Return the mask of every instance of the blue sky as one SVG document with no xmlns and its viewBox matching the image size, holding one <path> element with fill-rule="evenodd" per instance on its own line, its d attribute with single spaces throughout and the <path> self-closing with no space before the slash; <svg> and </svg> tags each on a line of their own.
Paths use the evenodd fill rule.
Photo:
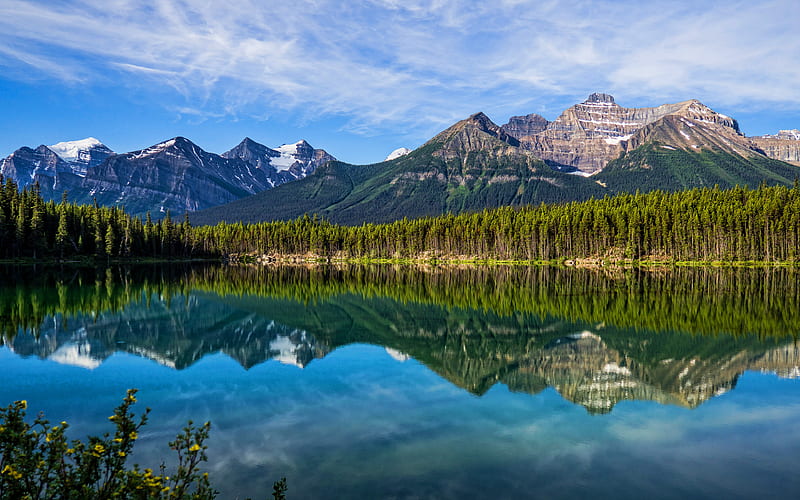
<svg viewBox="0 0 800 500">
<path fill-rule="evenodd" d="M 223 152 L 248 136 L 271 147 L 303 139 L 353 164 L 380 161 L 397 146 L 416 147 L 437 132 L 474 112 L 483 111 L 500 125 L 510 116 L 536 112 L 552 120 L 564 109 L 596 91 L 611 93 L 622 106 L 639 107 L 697 98 L 717 111 L 734 116 L 747 136 L 800 127 L 800 37 L 797 33 L 800 7 L 798 0 L 750 1 L 561 1 L 369 0 L 223 1 L 163 0 L 0 0 L 0 157 L 23 145 L 34 146 L 94 136 L 118 152 L 140 149 L 177 135 L 187 136 L 208 151 Z"/>
</svg>

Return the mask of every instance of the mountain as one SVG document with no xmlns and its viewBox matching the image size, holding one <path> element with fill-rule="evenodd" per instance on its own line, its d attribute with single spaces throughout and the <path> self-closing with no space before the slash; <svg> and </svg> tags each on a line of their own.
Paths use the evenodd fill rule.
<svg viewBox="0 0 800 500">
<path fill-rule="evenodd" d="M 525 117 L 515 117 L 503 128 L 520 141 L 522 147 L 533 152 L 552 166 L 582 174 L 589 175 L 599 172 L 612 160 L 649 142 L 658 141 L 679 149 L 716 149 L 739 155 L 759 154 L 755 144 L 741 133 L 735 120 L 712 110 L 696 100 L 691 100 L 649 108 L 625 108 L 618 105 L 612 96 L 596 92 L 582 103 L 568 108 L 554 122 L 547 122 L 536 114 Z"/>
<path fill-rule="evenodd" d="M 48 146 L 48 148 L 73 167 L 73 172 L 80 176 L 85 176 L 88 169 L 97 166 L 107 158 L 115 153 L 101 142 L 92 137 L 81 140 L 62 142 Z"/>
<path fill-rule="evenodd" d="M 695 99 L 651 108 L 622 108 L 608 94 L 593 94 L 584 102 L 568 109 L 552 123 L 536 114 L 514 117 L 500 128 L 481 112 L 451 126 L 414 151 L 394 159 L 373 165 L 357 166 L 334 162 L 301 181 L 191 215 L 194 224 L 213 224 L 220 221 L 286 220 L 314 212 L 335 223 L 387 222 L 398 219 L 484 209 L 499 206 L 582 200 L 622 192 L 646 191 L 655 189 L 674 190 L 702 187 L 770 184 L 791 185 L 800 172 L 796 166 L 766 156 L 755 140 L 744 136 L 733 118 L 717 113 Z"/>
<path fill-rule="evenodd" d="M 757 147 L 763 151 L 765 155 L 771 158 L 800 166 L 800 130 L 795 129 L 791 130 L 781 130 L 777 134 L 771 135 L 757 136 L 752 138 Z"/>
<path fill-rule="evenodd" d="M 22 147 L 0 162 L 0 174 L 15 180 L 21 186 L 29 186 L 38 181 L 43 198 L 59 200 L 66 189 L 72 202 L 92 203 L 95 199 L 101 205 L 124 205 L 129 212 L 140 215 L 152 210 L 157 218 L 169 210 L 176 214 L 226 203 L 308 175 L 320 165 L 335 159 L 323 150 L 315 149 L 304 141 L 271 149 L 246 138 L 237 146 L 222 155 L 207 152 L 186 138 L 177 137 L 145 149 L 117 155 L 95 138 L 90 138 L 31 149 Z"/>
<path fill-rule="evenodd" d="M 620 192 L 645 191 L 654 189 L 675 190 L 697 187 L 773 184 L 790 185 L 800 174 L 800 131 L 786 130 L 775 135 L 747 138 L 734 120 L 693 99 L 654 107 L 624 108 L 609 94 L 593 93 L 583 102 L 570 107 L 552 122 L 537 114 L 512 117 L 501 127 L 479 112 L 447 128 L 413 152 L 399 147 L 381 163 L 357 166 L 340 162 L 323 150 L 314 148 L 305 141 L 269 148 L 248 138 L 222 155 L 206 152 L 181 136 L 138 151 L 117 155 L 94 138 L 18 150 L 0 162 L 0 173 L 24 186 L 38 182 L 44 198 L 58 200 L 65 189 L 74 201 L 124 206 L 133 214 L 196 211 L 193 222 L 285 220 L 313 212 L 338 223 L 386 222 L 402 218 L 461 212 L 505 205 L 573 201 Z"/>
<path fill-rule="evenodd" d="M 124 205 L 132 214 L 153 211 L 157 216 L 169 210 L 176 214 L 223 204 L 305 176 L 314 171 L 318 165 L 334 158 L 324 151 L 315 149 L 304 141 L 274 150 L 246 138 L 236 147 L 221 155 L 207 152 L 184 137 L 177 137 L 142 150 L 110 157 L 102 163 L 88 170 L 86 177 L 81 184 L 78 200 L 86 202 L 96 198 L 98 203 L 106 205 Z"/>
<path fill-rule="evenodd" d="M 759 153 L 736 154 L 715 148 L 698 148 L 684 149 L 675 147 L 659 141 L 645 143 L 645 144 L 629 152 L 623 152 L 620 157 L 609 162 L 604 169 L 591 178 L 608 186 L 611 192 L 633 192 L 637 190 L 644 192 L 658 189 L 672 191 L 695 187 L 714 187 L 729 188 L 737 185 L 755 187 L 763 183 L 770 185 L 792 185 L 793 181 L 800 176 L 800 169 L 787 163 L 769 158 Z"/>
<path fill-rule="evenodd" d="M 245 138 L 239 145 L 221 155 L 225 159 L 239 159 L 251 166 L 262 171 L 267 177 L 268 185 L 260 190 L 277 186 L 284 183 L 302 178 L 313 172 L 316 168 L 325 163 L 336 159 L 324 150 L 318 150 L 314 148 L 304 140 L 272 149 L 253 141 L 249 138 Z"/>
<path fill-rule="evenodd" d="M 532 153 L 519 147 L 519 141 L 495 124 L 484 113 L 477 113 L 451 126 L 414 151 L 393 160 L 371 165 L 358 166 L 337 162 L 328 163 L 306 178 L 226 205 L 191 214 L 190 219 L 195 224 L 215 223 L 220 220 L 252 222 L 295 218 L 307 213 L 317 213 L 331 221 L 346 224 L 358 224 L 364 222 L 385 222 L 404 217 L 418 217 L 507 205 L 568 201 L 576 197 L 603 196 L 607 191 L 593 180 L 554 171 Z"/>
<path fill-rule="evenodd" d="M 27 147 L 22 147 L 0 161 L 0 173 L 3 177 L 13 179 L 20 187 L 31 186 L 39 184 L 41 194 L 47 199 L 60 199 L 64 190 L 72 190 L 79 186 L 82 180 L 79 169 L 64 160 L 48 147 L 43 144 L 34 149 Z"/>
<path fill-rule="evenodd" d="M 225 159 L 218 155 L 206 152 L 184 137 L 177 137 L 142 150 L 113 156 L 101 164 L 89 170 L 81 185 L 81 192 L 76 199 L 85 202 L 95 198 L 100 205 L 125 205 L 128 210 L 134 213 L 141 213 L 151 210 L 156 213 L 168 211 L 178 213 L 228 202 L 254 193 L 269 183 L 261 170 L 253 170 L 243 161 Z"/>
<path fill-rule="evenodd" d="M 13 179 L 20 187 L 31 186 L 38 182 L 41 193 L 45 199 L 59 200 L 65 190 L 72 192 L 79 191 L 82 180 L 88 169 L 101 163 L 115 153 L 95 138 L 91 137 L 83 140 L 62 142 L 49 146 L 41 145 L 34 149 L 22 147 L 0 161 L 0 172 L 4 177 Z"/>
</svg>

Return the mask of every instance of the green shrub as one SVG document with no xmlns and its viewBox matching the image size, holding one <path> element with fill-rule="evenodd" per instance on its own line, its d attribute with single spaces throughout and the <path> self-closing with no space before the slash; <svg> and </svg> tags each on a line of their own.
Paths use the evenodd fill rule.
<svg viewBox="0 0 800 500">
<path fill-rule="evenodd" d="M 206 499 L 216 498 L 217 493 L 210 484 L 208 474 L 201 471 L 199 465 L 207 460 L 205 441 L 209 436 L 210 422 L 196 427 L 191 421 L 169 446 L 177 453 L 178 462 L 175 470 L 168 473 L 163 463 L 156 473 L 150 468 L 142 469 L 137 463 L 130 469 L 126 464 L 142 427 L 147 423 L 149 408 L 138 418 L 131 410 L 136 401 L 136 389 L 131 389 L 109 419 L 115 426 L 114 433 L 88 437 L 86 441 L 74 440 L 68 441 L 66 434 L 69 425 L 65 422 L 52 426 L 40 412 L 31 425 L 25 421 L 27 406 L 26 401 L 18 401 L 0 410 L 0 499 L 173 499 L 177 498 Z"/>
</svg>

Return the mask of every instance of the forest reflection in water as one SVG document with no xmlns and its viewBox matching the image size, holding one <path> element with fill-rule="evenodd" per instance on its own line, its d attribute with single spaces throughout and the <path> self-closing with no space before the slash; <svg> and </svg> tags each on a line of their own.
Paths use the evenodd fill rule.
<svg viewBox="0 0 800 500">
<path fill-rule="evenodd" d="M 382 345 L 396 359 L 414 358 L 453 384 L 479 396 L 499 382 L 514 391 L 536 394 L 549 386 L 592 413 L 608 413 L 620 400 L 649 400 L 692 408 L 733 388 L 745 370 L 768 371 L 785 378 L 800 377 L 800 352 L 796 341 L 800 326 L 800 282 L 793 268 L 692 268 L 576 269 L 547 266 L 440 267 L 387 265 L 287 266 L 152 265 L 108 268 L 7 266 L 0 269 L 0 313 L 3 343 L 15 353 L 94 369 L 116 352 L 128 352 L 180 370 L 192 365 L 207 355 L 222 351 L 247 369 L 272 358 L 302 367 L 346 344 Z"/>
</svg>

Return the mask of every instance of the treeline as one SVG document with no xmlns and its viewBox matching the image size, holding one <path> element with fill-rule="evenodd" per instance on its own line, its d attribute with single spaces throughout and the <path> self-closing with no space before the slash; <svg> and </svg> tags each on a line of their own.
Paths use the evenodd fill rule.
<svg viewBox="0 0 800 500">
<path fill-rule="evenodd" d="M 795 268 L 694 267 L 613 269 L 575 269 L 552 266 L 432 266 L 400 265 L 282 266 L 203 267 L 192 271 L 187 280 L 189 289 L 206 291 L 225 296 L 253 296 L 286 300 L 308 304 L 333 301 L 342 296 L 355 295 L 368 300 L 385 298 L 404 304 L 426 304 L 447 309 L 478 310 L 498 316 L 529 315 L 591 325 L 599 324 L 655 332 L 674 331 L 702 335 L 725 334 L 779 339 L 800 333 L 800 310 L 794 305 L 800 303 L 800 275 Z"/>
<path fill-rule="evenodd" d="M 0 266 L 0 337 L 13 338 L 20 330 L 36 333 L 46 317 L 70 318 L 86 314 L 98 314 L 106 312 L 120 312 L 134 303 L 151 300 L 153 295 L 169 298 L 188 295 L 188 285 L 185 281 L 190 274 L 190 265 L 147 265 L 99 268 L 91 267 L 69 267 L 62 269 L 56 267 L 12 266 Z M 194 272 L 200 272 L 202 266 L 194 264 Z"/>
<path fill-rule="evenodd" d="M 32 270 L 30 266 L 0 267 L 0 338 L 11 339 L 21 330 L 35 334 L 47 317 L 67 318 L 123 310 L 133 304 L 148 304 L 155 296 L 183 305 L 193 293 L 206 292 L 221 297 L 255 297 L 305 305 L 336 303 L 351 295 L 378 303 L 388 298 L 402 312 L 409 303 L 449 310 L 478 311 L 497 317 L 530 316 L 541 318 L 555 318 L 577 324 L 611 326 L 656 332 L 673 331 L 704 335 L 725 334 L 779 339 L 797 335 L 800 329 L 800 272 L 793 268 L 692 267 L 613 269 L 574 269 L 551 266 L 513 266 L 317 265 L 241 266 L 197 265 L 191 266 L 157 265 L 151 266 L 67 269 L 52 268 Z"/>
<path fill-rule="evenodd" d="M 487 259 L 508 260 L 621 259 L 681 261 L 744 261 L 797 262 L 800 242 L 800 189 L 784 187 L 697 189 L 671 193 L 661 191 L 620 195 L 572 203 L 489 209 L 479 212 L 401 220 L 388 224 L 336 225 L 309 215 L 290 221 L 191 227 L 187 218 L 177 224 L 168 215 L 157 222 L 130 216 L 121 209 L 66 203 L 44 202 L 36 187 L 19 191 L 10 179 L 0 187 L 0 258 L 64 259 L 79 256 L 102 258 L 181 258 L 253 255 L 343 258 Z"/>
<path fill-rule="evenodd" d="M 608 259 L 712 261 L 716 260 L 797 261 L 800 241 L 800 188 L 776 187 L 717 189 L 696 189 L 671 193 L 655 191 L 644 194 L 624 194 L 587 201 L 519 208 L 509 207 L 485 210 L 481 212 L 402 220 L 386 224 L 365 224 L 358 226 L 339 226 L 307 215 L 292 221 L 254 224 L 224 224 L 196 228 L 194 232 L 196 248 L 208 254 L 228 254 L 309 255 L 344 258 L 444 258 L 538 260 L 597 258 Z"/>
<path fill-rule="evenodd" d="M 39 259 L 66 259 L 77 257 L 117 258 L 138 257 L 170 258 L 199 256 L 193 246 L 192 229 L 186 219 L 179 223 L 174 222 L 168 213 L 159 221 L 153 222 L 148 212 L 146 220 L 128 215 L 122 208 L 68 203 L 65 196 L 60 203 L 43 201 L 38 184 L 19 190 L 17 185 L 10 179 L 3 180 L 0 175 L 0 259 L 28 258 Z"/>
</svg>

